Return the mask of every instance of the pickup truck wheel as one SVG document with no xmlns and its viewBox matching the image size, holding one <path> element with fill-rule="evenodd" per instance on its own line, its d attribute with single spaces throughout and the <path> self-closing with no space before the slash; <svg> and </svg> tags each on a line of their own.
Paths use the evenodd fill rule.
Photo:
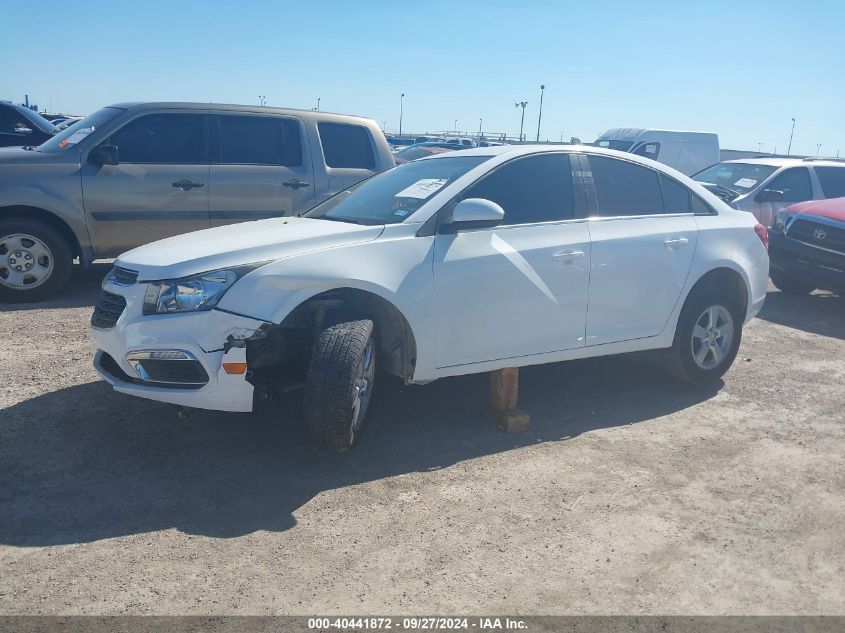
<svg viewBox="0 0 845 633">
<path fill-rule="evenodd" d="M 672 347 L 666 350 L 665 362 L 671 373 L 682 381 L 702 386 L 714 383 L 730 368 L 737 354 L 741 340 L 743 319 L 735 302 L 723 292 L 704 288 L 688 298 L 681 312 Z"/>
<path fill-rule="evenodd" d="M 357 320 L 335 324 L 324 329 L 319 335 L 308 367 L 304 398 L 304 419 L 307 432 L 312 441 L 323 447 L 343 451 L 353 446 L 360 437 L 371 398 L 375 374 L 376 352 L 373 321 L 369 320 Z"/>
<path fill-rule="evenodd" d="M 782 292 L 789 294 L 810 294 L 815 288 L 805 283 L 803 283 L 791 276 L 776 269 L 770 269 L 770 278 L 773 284 Z"/>
<path fill-rule="evenodd" d="M 55 229 L 48 224 L 35 220 L 9 218 L 0 221 L 0 301 L 17 303 L 39 301 L 48 297 L 66 284 L 72 272 L 72 252 L 64 237 Z"/>
</svg>

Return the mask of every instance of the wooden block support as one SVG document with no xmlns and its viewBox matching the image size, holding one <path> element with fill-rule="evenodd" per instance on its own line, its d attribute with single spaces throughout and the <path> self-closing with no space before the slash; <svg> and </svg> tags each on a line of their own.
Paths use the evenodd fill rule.
<svg viewBox="0 0 845 633">
<path fill-rule="evenodd" d="M 516 408 L 518 397 L 518 368 L 512 367 L 491 372 L 490 379 L 490 393 L 488 407 L 488 418 L 500 430 L 507 433 L 523 432 L 530 430 L 530 415 L 526 412 Z"/>
</svg>

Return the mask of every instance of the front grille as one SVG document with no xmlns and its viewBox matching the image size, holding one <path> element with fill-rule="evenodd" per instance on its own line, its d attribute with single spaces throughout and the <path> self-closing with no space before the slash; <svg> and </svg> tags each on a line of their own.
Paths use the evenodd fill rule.
<svg viewBox="0 0 845 633">
<path fill-rule="evenodd" d="M 177 360 L 145 359 L 137 362 L 141 372 L 146 382 L 179 384 L 201 386 L 207 383 L 209 379 L 208 375 L 199 361 L 195 360 Z"/>
<path fill-rule="evenodd" d="M 139 273 L 135 271 L 116 266 L 110 271 L 107 277 L 107 280 L 118 285 L 133 285 L 137 280 Z"/>
<path fill-rule="evenodd" d="M 806 217 L 797 217 L 789 226 L 786 232 L 787 237 L 812 245 L 845 254 L 845 228 L 834 226 L 830 224 L 814 221 Z M 818 231 L 823 231 L 824 235 L 820 240 Z"/>
<path fill-rule="evenodd" d="M 99 299 L 91 319 L 91 323 L 93 327 L 101 329 L 109 329 L 114 327 L 126 306 L 126 302 L 125 297 L 102 290 Z"/>
<path fill-rule="evenodd" d="M 180 368 L 164 368 L 164 371 L 157 371 L 156 380 L 152 381 L 143 380 L 138 377 L 127 374 L 113 358 L 105 352 L 101 352 L 99 363 L 100 368 L 119 381 L 142 386 L 190 390 L 202 388 L 208 381 L 208 376 L 198 361 L 177 361 L 178 364 L 190 362 L 195 363 L 197 367 L 192 367 L 188 370 L 184 365 Z M 167 382 L 160 380 L 166 377 L 177 379 L 189 378 L 198 382 L 181 381 Z M 151 367 L 148 363 L 174 363 L 174 361 L 156 361 L 144 360 L 145 369 Z"/>
</svg>

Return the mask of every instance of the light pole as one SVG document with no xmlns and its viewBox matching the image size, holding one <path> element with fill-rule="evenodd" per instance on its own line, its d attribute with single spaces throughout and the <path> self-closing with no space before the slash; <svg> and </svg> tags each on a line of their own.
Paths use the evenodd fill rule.
<svg viewBox="0 0 845 633">
<path fill-rule="evenodd" d="M 540 128 L 542 116 L 543 97 L 545 86 L 541 85 L 540 107 L 539 108 L 538 124 L 536 141 L 539 142 L 540 134 Z"/>
<path fill-rule="evenodd" d="M 524 121 L 525 109 L 528 104 L 528 101 L 515 102 L 515 107 L 521 107 L 522 109 L 521 121 L 519 139 L 520 142 L 524 141 L 523 136 Z"/>
<path fill-rule="evenodd" d="M 317 102 L 316 111 L 320 112 L 320 103 L 321 99 L 322 98 L 318 97 Z"/>
<path fill-rule="evenodd" d="M 816 157 L 818 158 L 820 154 L 820 149 L 822 145 L 820 142 L 818 145 L 817 143 L 817 152 Z"/>
<path fill-rule="evenodd" d="M 482 132 L 482 130 L 483 118 L 480 118 L 479 121 L 479 126 L 478 137 L 481 138 Z"/>
<path fill-rule="evenodd" d="M 457 133 L 457 119 L 455 119 L 454 122 L 454 132 Z"/>
<path fill-rule="evenodd" d="M 790 155 L 791 151 L 791 146 L 793 138 L 794 130 L 796 122 L 796 118 L 792 118 L 792 126 L 791 130 L 789 143 L 787 153 L 787 155 Z"/>
<path fill-rule="evenodd" d="M 762 150 L 763 142 L 759 142 L 758 145 L 758 153 L 762 153 Z"/>
<path fill-rule="evenodd" d="M 264 106 L 266 103 L 266 96 L 260 95 L 259 96 L 259 104 L 260 106 Z"/>
<path fill-rule="evenodd" d="M 403 135 L 402 134 L 403 114 L 403 104 L 405 93 L 401 93 L 400 98 L 400 113 L 399 132 L 399 136 Z"/>
</svg>

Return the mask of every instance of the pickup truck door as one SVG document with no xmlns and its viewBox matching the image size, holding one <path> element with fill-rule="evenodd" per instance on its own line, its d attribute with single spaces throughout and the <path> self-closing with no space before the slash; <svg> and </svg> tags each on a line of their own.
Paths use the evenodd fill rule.
<svg viewBox="0 0 845 633">
<path fill-rule="evenodd" d="M 692 209 L 692 192 L 679 182 L 644 166 L 610 157 L 589 156 L 590 176 L 586 178 L 588 197 L 591 206 L 589 227 L 592 253 L 586 339 L 587 346 L 655 336 L 663 331 L 686 283 L 698 237 L 698 229 Z"/>
<path fill-rule="evenodd" d="M 445 233 L 442 227 L 435 240 L 434 261 L 435 363 L 438 368 L 570 349 L 584 346 L 589 277 L 590 248 L 587 222 L 583 215 L 584 200 L 580 185 L 574 187 L 568 154 L 548 153 L 517 159 L 501 165 L 465 191 L 460 198 L 484 198 L 498 203 L 505 211 L 504 224 L 495 227 L 461 231 L 456 234 Z"/>
<path fill-rule="evenodd" d="M 84 209 L 96 257 L 115 256 L 129 249 L 160 239 L 209 227 L 208 186 L 209 169 L 208 154 L 208 117 L 200 114 L 174 113 L 151 113 L 142 115 L 126 123 L 101 143 L 118 146 L 119 164 L 98 166 L 84 162 L 81 168 Z"/>
<path fill-rule="evenodd" d="M 307 209 L 313 199 L 316 186 L 308 144 L 303 142 L 302 126 L 298 119 L 286 116 L 251 114 L 221 114 L 215 118 L 214 128 L 217 143 L 210 171 L 210 226 L 216 226 L 257 219 L 294 215 Z"/>
</svg>

